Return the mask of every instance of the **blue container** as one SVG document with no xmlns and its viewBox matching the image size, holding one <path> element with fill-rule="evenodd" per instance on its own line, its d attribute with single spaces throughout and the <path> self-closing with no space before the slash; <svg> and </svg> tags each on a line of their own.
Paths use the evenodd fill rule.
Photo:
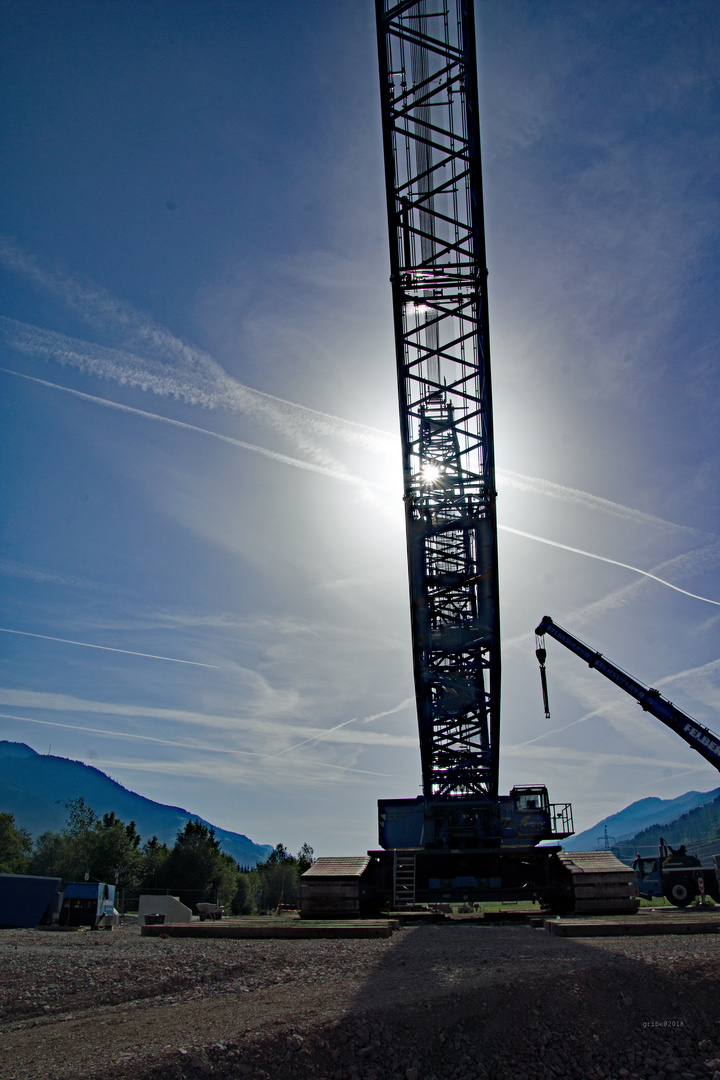
<svg viewBox="0 0 720 1080">
<path fill-rule="evenodd" d="M 0 928 L 31 928 L 41 923 L 60 885 L 60 878 L 23 875 L 15 875 L 0 873 Z"/>
</svg>

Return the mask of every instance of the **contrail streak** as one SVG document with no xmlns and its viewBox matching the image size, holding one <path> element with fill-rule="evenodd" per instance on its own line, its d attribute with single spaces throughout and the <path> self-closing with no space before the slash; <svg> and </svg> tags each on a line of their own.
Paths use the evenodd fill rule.
<svg viewBox="0 0 720 1080">
<path fill-rule="evenodd" d="M 135 386 L 161 396 L 173 396 L 211 410 L 218 408 L 246 414 L 265 421 L 307 448 L 307 433 L 330 436 L 384 455 L 396 448 L 397 439 L 382 430 L 306 407 L 249 387 L 232 378 L 210 357 L 207 364 L 184 364 L 182 368 L 142 357 L 127 351 L 87 342 L 0 316 L 0 329 L 10 344 L 19 350 L 77 368 L 81 371 L 125 385 Z"/>
<path fill-rule="evenodd" d="M 713 674 L 720 670 L 720 659 L 716 659 L 700 666 L 695 668 L 687 669 L 654 681 L 654 685 L 658 686 L 692 677 L 696 678 L 699 676 Z"/>
<path fill-rule="evenodd" d="M 253 389 L 233 379 L 211 355 L 175 336 L 168 328 L 116 298 L 100 286 L 76 276 L 49 271 L 39 261 L 6 238 L 0 237 L 0 263 L 56 296 L 88 322 L 101 327 L 111 326 L 164 360 L 171 359 L 172 365 L 121 350 L 82 341 L 0 316 L 0 327 L 11 344 L 21 350 L 74 366 L 80 370 L 164 396 L 173 396 L 209 409 L 221 408 L 246 414 L 271 424 L 315 460 L 316 467 L 250 444 L 136 409 L 136 413 L 205 433 L 284 462 L 339 478 L 346 468 L 312 440 L 308 434 L 331 436 L 384 455 L 397 450 L 397 438 L 379 429 L 343 419 Z M 499 476 L 507 486 L 655 527 L 697 533 L 692 529 L 565 485 L 500 469 Z M 687 595 L 715 605 L 719 602 L 694 594 L 638 568 L 568 547 L 571 551 L 627 568 Z M 515 530 L 519 534 L 550 545 L 554 542 Z M 131 409 L 88 396 L 111 407 Z M 350 483 L 363 483 L 352 477 Z M 367 493 L 371 485 L 363 484 Z"/>
<path fill-rule="evenodd" d="M 299 743 L 292 745 L 277 753 L 269 756 L 274 757 L 280 757 L 290 751 L 319 740 L 328 735 L 356 721 L 359 718 L 355 717 L 350 720 L 341 723 Z"/>
<path fill-rule="evenodd" d="M 281 711 L 287 712 L 287 704 L 280 695 L 275 695 L 274 700 L 252 705 L 252 715 L 225 715 L 197 712 L 176 708 L 165 708 L 88 700 L 62 694 L 25 690 L 14 690 L 0 686 L 0 706 L 76 714 L 108 715 L 146 724 L 152 719 L 170 723 L 176 730 L 179 724 L 207 729 L 225 741 L 234 733 L 242 732 L 247 738 L 256 735 L 273 741 L 273 746 L 282 745 L 288 739 L 301 734 L 306 738 L 311 730 L 317 735 L 317 728 L 311 728 L 307 721 L 301 720 L 289 724 L 273 719 Z M 410 736 L 389 736 L 385 733 L 360 733 L 353 739 L 338 739 L 340 743 L 368 746 L 412 746 L 415 742 Z"/>
<path fill-rule="evenodd" d="M 139 741 L 144 741 L 171 746 L 177 749 L 185 749 L 227 755 L 249 756 L 267 760 L 279 756 L 224 747 L 214 747 L 207 744 L 190 744 L 143 735 L 95 728 L 52 721 L 45 721 L 33 718 L 0 713 L 0 718 L 58 728 L 95 734 L 111 738 L 121 738 Z M 400 774 L 387 774 L 324 762 L 313 759 L 302 759 L 306 763 L 341 771 L 389 778 Z"/>
<path fill-rule="evenodd" d="M 224 373 L 210 377 L 199 367 L 182 370 L 120 350 L 107 348 L 67 338 L 63 335 L 16 323 L 12 320 L 0 318 L 0 326 L 13 346 L 24 351 L 70 365 L 82 371 L 126 385 L 135 386 L 163 397 L 174 396 L 191 404 L 209 409 L 221 408 L 245 414 L 268 423 L 322 464 L 339 467 L 333 456 L 317 445 L 307 434 L 313 423 L 304 418 L 301 422 L 295 415 L 293 407 L 279 399 L 275 401 L 232 380 Z"/>
<path fill-rule="evenodd" d="M 57 642 L 129 655 L 166 661 L 217 670 L 222 670 L 218 665 L 214 665 L 141 652 L 81 642 L 73 640 L 5 628 L 0 628 L 1 632 Z"/>
<path fill-rule="evenodd" d="M 133 335 L 161 355 L 180 362 L 185 371 L 120 350 L 89 343 L 1 316 L 0 327 L 15 348 L 74 366 L 86 372 L 164 396 L 174 396 L 209 409 L 222 408 L 246 413 L 265 420 L 293 439 L 303 449 L 332 467 L 339 465 L 305 438 L 303 431 L 311 430 L 315 435 L 327 435 L 362 446 L 374 452 L 386 454 L 397 451 L 398 438 L 379 429 L 308 408 L 248 387 L 231 378 L 211 356 L 175 337 L 168 329 L 121 303 L 100 287 L 70 278 L 62 279 L 47 272 L 31 257 L 0 238 L 0 261 L 56 294 L 91 321 L 111 324 Z M 502 469 L 497 471 L 500 482 L 511 488 L 540 495 L 643 524 L 695 534 L 698 531 L 572 487 Z"/>
<path fill-rule="evenodd" d="M 364 490 L 372 489 L 388 492 L 388 488 L 373 482 L 364 480 L 347 472 L 295 458 L 191 424 L 118 403 L 6 368 L 0 368 L 5 373 L 120 411 L 210 436 L 228 444 L 257 453 L 281 463 L 343 481 L 360 487 Z M 720 602 L 691 592 L 669 582 L 650 572 L 626 563 L 583 550 L 518 529 L 499 524 L 499 530 L 626 569 L 646 577 L 682 594 L 719 607 Z M 637 512 L 644 519 L 648 518 L 656 523 L 671 527 L 672 523 Z M 586 494 L 585 505 L 594 509 L 594 497 Z M 630 508 L 618 508 L 624 510 L 631 514 Z M 608 500 L 598 500 L 601 505 Z"/>
<path fill-rule="evenodd" d="M 626 569 L 646 577 L 682 594 L 716 606 L 720 606 L 720 602 L 691 592 L 669 582 L 652 573 L 619 561 L 593 553 L 507 526 L 499 525 L 498 528 L 504 531 L 551 546 Z"/>
<path fill-rule="evenodd" d="M 361 722 L 366 724 L 393 714 L 400 712 L 410 706 L 415 706 L 417 700 L 413 697 L 404 699 L 399 704 L 391 708 L 364 718 Z"/>
<path fill-rule="evenodd" d="M 315 742 L 336 731 L 358 721 L 359 717 L 356 717 L 325 730 L 314 736 L 301 742 L 287 748 L 272 756 L 278 757 L 292 750 L 312 742 Z M 400 704 L 388 710 L 364 718 L 361 722 L 366 723 L 394 714 L 401 711 L 409 705 L 414 704 L 415 698 L 409 698 L 403 700 Z"/>
<path fill-rule="evenodd" d="M 387 432 L 305 407 L 251 388 L 232 379 L 209 357 L 214 372 L 210 379 L 197 364 L 182 371 L 156 360 L 149 360 L 126 351 L 90 343 L 0 316 L 0 328 L 11 345 L 19 350 L 77 368 L 86 373 L 151 392 L 162 397 L 174 397 L 210 410 L 221 409 L 242 413 L 269 423 L 330 469 L 330 475 L 341 473 L 345 468 L 308 441 L 303 433 L 309 430 L 318 435 L 327 435 L 385 455 L 397 452 L 398 439 Z M 508 470 L 497 470 L 500 482 L 513 489 L 542 496 L 657 528 L 694 533 L 698 531 L 575 488 Z M 173 338 L 177 345 L 172 349 L 174 357 L 182 356 L 188 362 L 179 342 Z M 49 386 L 67 390 L 48 381 Z M 91 400 L 105 400 L 88 395 Z"/>
<path fill-rule="evenodd" d="M 174 366 L 139 357 L 131 353 L 84 342 L 13 320 L 0 317 L 0 327 L 15 347 L 73 365 L 85 371 L 163 395 L 172 395 L 207 408 L 222 408 L 248 413 L 275 426 L 321 463 L 336 469 L 340 465 L 307 438 L 308 429 L 317 435 L 328 435 L 382 454 L 397 453 L 398 438 L 377 428 L 339 418 L 253 389 L 233 379 L 211 355 L 175 336 L 169 329 L 91 281 L 46 269 L 34 256 L 22 250 L 7 237 L 0 237 L 0 260 L 9 270 L 19 273 L 57 297 L 90 324 L 118 329 L 126 338 L 139 342 L 162 360 L 172 359 Z M 697 533 L 692 529 L 571 487 L 511 471 L 499 470 L 498 477 L 508 486 L 651 526 Z"/>
<path fill-rule="evenodd" d="M 563 623 L 572 623 L 579 627 L 622 607 L 636 596 L 637 592 L 644 584 L 641 578 L 634 579 L 629 583 L 608 593 L 599 599 L 558 614 Z M 696 572 L 707 569 L 708 564 L 716 565 L 720 554 L 720 545 L 714 543 L 698 550 L 687 552 L 659 564 L 655 569 L 665 571 L 674 568 Z M 523 646 L 533 639 L 532 631 L 509 638 L 503 639 L 503 648 Z"/>
<path fill-rule="evenodd" d="M 600 708 L 586 714 L 580 718 L 560 727 L 546 730 L 534 738 L 525 741 L 519 744 L 514 744 L 514 749 L 521 749 L 531 745 L 545 738 L 555 734 L 564 732 L 571 728 L 598 716 L 602 716 L 604 709 Z"/>
<path fill-rule="evenodd" d="M 30 723 L 40 725 L 95 734 L 108 737 L 150 742 L 170 746 L 181 749 L 189 749 L 195 751 L 207 751 L 213 753 L 226 753 L 243 754 L 255 757 L 263 757 L 258 753 L 249 751 L 229 750 L 225 747 L 215 748 L 206 743 L 198 744 L 190 744 L 171 740 L 125 732 L 117 730 L 111 731 L 97 728 L 54 721 L 46 721 L 34 718 L 0 713 L 0 718 Z"/>
<path fill-rule="evenodd" d="M 0 368 L 4 372 L 35 383 L 64 392 L 79 398 L 122 412 L 161 422 L 173 426 L 203 434 L 234 446 L 260 454 L 277 462 L 326 476 L 359 486 L 364 489 L 371 488 L 387 491 L 383 486 L 355 476 L 341 469 L 336 469 L 295 458 L 197 426 L 89 394 L 10 369 Z"/>
<path fill-rule="evenodd" d="M 688 526 L 680 525 L 578 489 L 573 488 L 540 478 L 529 476 L 515 472 L 498 469 L 498 481 L 510 488 L 532 494 L 537 494 L 595 511 L 603 512 L 613 516 L 660 528 L 692 533 L 696 535 L 699 531 Z"/>
</svg>

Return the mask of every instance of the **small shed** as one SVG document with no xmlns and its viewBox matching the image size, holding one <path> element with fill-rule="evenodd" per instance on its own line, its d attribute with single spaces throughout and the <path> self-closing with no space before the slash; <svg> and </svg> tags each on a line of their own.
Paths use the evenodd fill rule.
<svg viewBox="0 0 720 1080">
<path fill-rule="evenodd" d="M 319 857 L 299 879 L 299 911 L 302 918 L 355 918 L 374 914 L 378 908 L 377 863 L 369 856 L 352 856 L 348 857 Z"/>
<path fill-rule="evenodd" d="M 67 883 L 64 890 L 63 900 L 59 918 L 59 926 L 64 927 L 88 926 L 95 928 L 105 924 L 111 926 L 114 915 L 115 886 L 102 882 L 83 881 Z"/>
</svg>

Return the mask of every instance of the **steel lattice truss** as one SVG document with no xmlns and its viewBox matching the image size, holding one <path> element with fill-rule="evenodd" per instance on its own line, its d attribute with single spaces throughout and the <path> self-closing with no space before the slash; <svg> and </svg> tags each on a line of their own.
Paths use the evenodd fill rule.
<svg viewBox="0 0 720 1080">
<path fill-rule="evenodd" d="M 425 798 L 448 795 L 481 796 L 497 794 L 500 671 L 495 496 L 485 260 L 474 30 L 471 0 L 376 0 L 394 314 L 402 437 L 415 675 Z"/>
</svg>

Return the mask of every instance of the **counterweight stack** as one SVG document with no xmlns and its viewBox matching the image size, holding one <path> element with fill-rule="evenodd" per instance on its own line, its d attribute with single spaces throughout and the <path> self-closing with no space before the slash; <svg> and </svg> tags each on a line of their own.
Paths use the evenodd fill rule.
<svg viewBox="0 0 720 1080">
<path fill-rule="evenodd" d="M 411 4 L 376 0 L 392 287 L 400 408 L 414 662 L 424 799 L 452 796 L 497 798 L 500 671 L 494 467 L 486 279 L 474 30 L 471 5 L 462 0 L 419 0 Z"/>
</svg>

